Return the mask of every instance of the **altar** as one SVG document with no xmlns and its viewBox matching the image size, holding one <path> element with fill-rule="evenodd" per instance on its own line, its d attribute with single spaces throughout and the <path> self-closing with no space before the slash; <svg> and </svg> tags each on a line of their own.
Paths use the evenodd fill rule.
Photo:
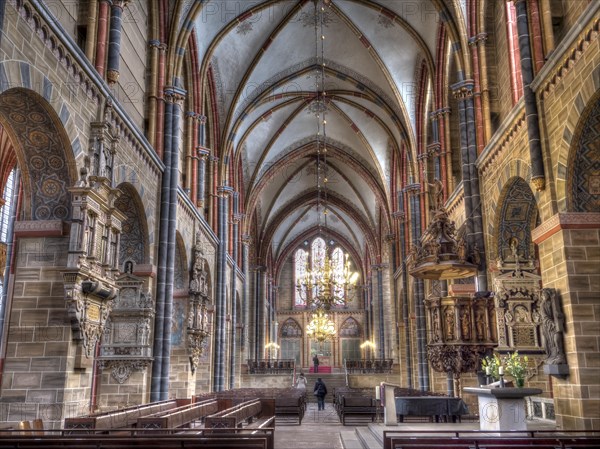
<svg viewBox="0 0 600 449">
<path fill-rule="evenodd" d="M 474 394 L 478 396 L 479 414 L 480 430 L 491 431 L 518 430 L 527 430 L 526 421 L 527 414 L 526 410 L 525 397 L 542 394 L 542 390 L 537 388 L 503 388 L 467 387 L 462 390 L 469 394 Z"/>
</svg>

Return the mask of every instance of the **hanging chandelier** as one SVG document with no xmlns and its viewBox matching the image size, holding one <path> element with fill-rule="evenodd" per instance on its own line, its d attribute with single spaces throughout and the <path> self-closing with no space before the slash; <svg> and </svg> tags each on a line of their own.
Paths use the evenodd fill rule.
<svg viewBox="0 0 600 449">
<path fill-rule="evenodd" d="M 322 310 L 319 310 L 312 314 L 312 319 L 306 328 L 306 335 L 320 343 L 333 339 L 336 334 L 335 325 L 330 319 L 329 315 Z"/>
<path fill-rule="evenodd" d="M 354 295 L 358 278 L 358 272 L 352 272 L 350 266 L 349 254 L 345 254 L 343 264 L 341 269 L 339 261 L 332 260 L 325 249 L 325 254 L 319 254 L 317 257 L 323 261 L 311 270 L 309 266 L 308 256 L 304 261 L 304 275 L 299 277 L 296 284 L 296 288 L 300 296 L 306 303 L 310 307 L 319 310 L 330 310 L 332 306 L 343 306 Z"/>
<path fill-rule="evenodd" d="M 319 310 L 330 310 L 333 305 L 342 306 L 353 296 L 359 275 L 351 271 L 349 255 L 334 252 L 335 259 L 332 259 L 325 244 L 325 248 L 320 248 L 313 260 L 312 267 L 308 257 L 296 263 L 302 264 L 303 275 L 297 279 L 296 288 L 300 297 L 309 307 Z M 317 0 L 315 3 L 314 17 L 315 29 L 315 41 L 316 61 L 319 66 L 317 75 L 315 79 L 315 101 L 309 107 L 309 111 L 314 113 L 316 118 L 316 173 L 318 228 L 321 235 L 321 213 L 323 213 L 325 229 L 327 226 L 327 217 L 328 213 L 327 202 L 327 173 L 326 116 L 328 104 L 327 92 L 325 88 L 324 27 L 325 6 L 330 7 L 330 2 L 324 1 L 319 9 Z"/>
</svg>

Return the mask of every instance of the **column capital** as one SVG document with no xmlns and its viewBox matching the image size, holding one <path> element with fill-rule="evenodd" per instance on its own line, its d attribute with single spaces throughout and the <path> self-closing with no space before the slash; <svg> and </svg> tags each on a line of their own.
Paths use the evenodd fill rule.
<svg viewBox="0 0 600 449">
<path fill-rule="evenodd" d="M 203 159 L 205 160 L 211 154 L 210 149 L 201 146 L 197 146 L 196 149 L 197 154 L 198 158 Z"/>
<path fill-rule="evenodd" d="M 130 2 L 130 0 L 112 0 L 111 2 L 111 6 L 117 8 L 124 9 Z"/>
<path fill-rule="evenodd" d="M 156 48 L 162 51 L 166 51 L 167 49 L 168 48 L 166 43 L 161 43 L 160 40 L 149 40 L 148 42 L 148 46 L 151 48 Z"/>
<path fill-rule="evenodd" d="M 380 263 L 382 264 L 373 264 L 371 265 L 371 269 L 375 271 L 382 271 L 385 269 L 389 268 L 389 264 L 385 263 Z"/>
<path fill-rule="evenodd" d="M 435 142 L 433 143 L 428 145 L 427 148 L 427 152 L 428 156 L 432 156 L 439 155 L 441 152 L 441 143 L 439 142 Z"/>
<path fill-rule="evenodd" d="M 486 42 L 488 37 L 488 33 L 482 32 L 469 38 L 468 43 L 471 46 L 473 46 L 481 44 Z"/>
<path fill-rule="evenodd" d="M 406 218 L 406 216 L 405 212 L 401 211 L 397 211 L 392 213 L 392 217 L 399 222 L 404 222 Z"/>
<path fill-rule="evenodd" d="M 405 185 L 404 191 L 411 195 L 416 195 L 420 193 L 421 189 L 421 185 L 417 183 L 413 183 L 415 184 L 410 184 L 406 186 Z"/>
<path fill-rule="evenodd" d="M 241 239 L 242 244 L 246 246 L 250 246 L 252 243 L 252 237 L 248 234 L 242 234 Z"/>
<path fill-rule="evenodd" d="M 234 215 L 233 213 L 233 218 L 232 220 L 234 224 L 238 224 L 244 217 L 245 219 L 245 214 L 239 213 L 235 213 Z"/>
<path fill-rule="evenodd" d="M 226 198 L 234 192 L 234 191 L 233 187 L 225 185 L 224 185 L 217 187 L 217 192 L 218 196 L 225 198 Z"/>
<path fill-rule="evenodd" d="M 187 94 L 186 90 L 173 86 L 165 87 L 164 92 L 165 99 L 167 102 L 174 103 L 181 105 L 185 99 Z"/>
<path fill-rule="evenodd" d="M 464 80 L 450 86 L 452 93 L 456 99 L 460 100 L 464 100 L 473 96 L 474 84 L 474 80 Z"/>
<path fill-rule="evenodd" d="M 385 241 L 389 243 L 396 241 L 396 235 L 392 233 L 390 233 L 385 235 Z"/>
</svg>

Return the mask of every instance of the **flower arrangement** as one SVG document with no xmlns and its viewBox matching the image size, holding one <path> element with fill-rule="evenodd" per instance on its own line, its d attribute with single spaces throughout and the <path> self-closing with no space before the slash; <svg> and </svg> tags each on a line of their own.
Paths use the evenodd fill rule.
<svg viewBox="0 0 600 449">
<path fill-rule="evenodd" d="M 522 387 L 524 383 L 524 380 L 528 370 L 527 366 L 528 362 L 528 356 L 519 356 L 518 351 L 514 351 L 513 353 L 508 353 L 503 359 L 503 363 L 506 367 L 506 373 L 515 379 L 517 387 Z"/>
<path fill-rule="evenodd" d="M 482 361 L 482 368 L 487 375 L 491 376 L 494 380 L 498 380 L 500 378 L 499 373 L 499 369 L 502 364 L 501 360 L 497 353 L 490 356 L 486 356 Z"/>
</svg>

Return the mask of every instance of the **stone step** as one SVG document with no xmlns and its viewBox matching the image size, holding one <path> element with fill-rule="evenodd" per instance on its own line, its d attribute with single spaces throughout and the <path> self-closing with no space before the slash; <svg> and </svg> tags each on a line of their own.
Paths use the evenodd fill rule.
<svg viewBox="0 0 600 449">
<path fill-rule="evenodd" d="M 355 431 L 351 430 L 340 431 L 340 439 L 343 449 L 365 449 L 358 435 Z"/>
<path fill-rule="evenodd" d="M 376 436 L 371 430 L 370 426 L 356 426 L 355 431 L 364 448 L 367 449 L 383 449 L 383 444 Z"/>
</svg>

